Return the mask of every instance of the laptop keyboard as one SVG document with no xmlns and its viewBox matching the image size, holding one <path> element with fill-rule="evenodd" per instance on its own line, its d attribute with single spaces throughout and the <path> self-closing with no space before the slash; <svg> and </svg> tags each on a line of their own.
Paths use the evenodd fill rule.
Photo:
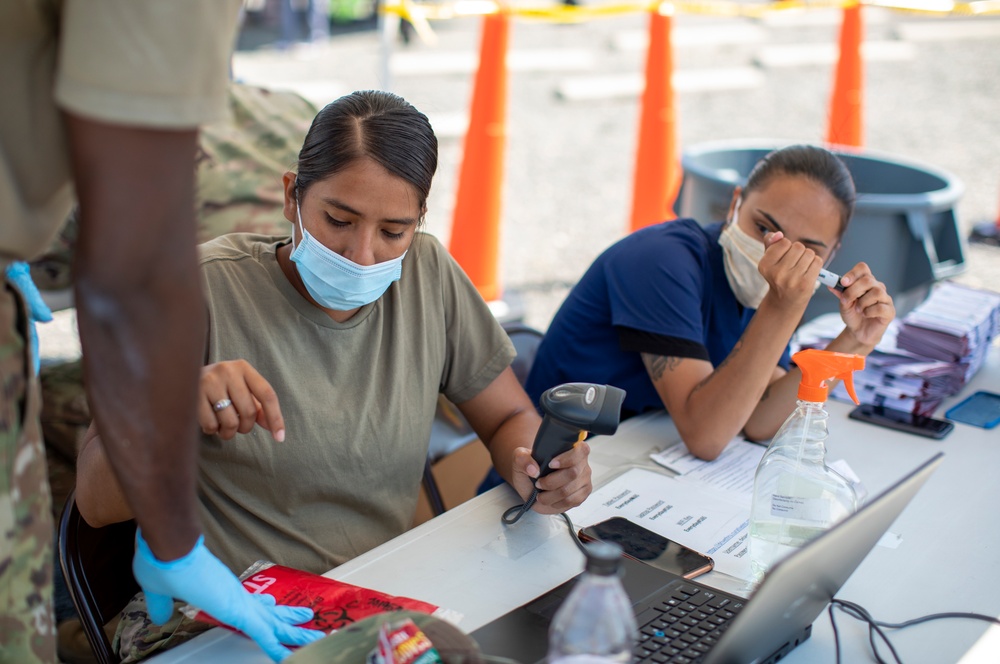
<svg viewBox="0 0 1000 664">
<path fill-rule="evenodd" d="M 743 607 L 743 601 L 720 595 L 707 589 L 679 582 L 664 589 L 664 594 L 637 615 L 638 638 L 634 650 L 634 661 L 644 664 L 689 664 L 701 661 Z"/>
</svg>

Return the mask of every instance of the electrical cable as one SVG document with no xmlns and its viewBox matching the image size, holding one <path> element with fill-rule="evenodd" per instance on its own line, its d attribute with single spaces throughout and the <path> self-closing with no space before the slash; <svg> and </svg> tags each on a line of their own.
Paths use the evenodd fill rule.
<svg viewBox="0 0 1000 664">
<path fill-rule="evenodd" d="M 882 627 L 893 629 L 900 629 L 925 622 L 933 620 L 953 618 L 979 620 L 1000 625 L 1000 619 L 987 615 L 968 612 L 941 612 L 943 613 L 931 614 L 913 619 L 900 623 L 889 623 L 881 621 L 875 621 Z"/>
<path fill-rule="evenodd" d="M 507 525 L 512 525 L 519 521 L 522 516 L 529 511 L 536 501 L 539 491 L 536 487 L 526 502 L 520 505 L 516 505 L 510 508 L 503 513 L 502 518 L 503 523 Z M 586 553 L 586 548 L 577 535 L 575 526 L 568 515 L 564 512 L 557 515 L 564 519 L 568 527 L 574 543 L 581 552 Z"/>
<path fill-rule="evenodd" d="M 853 602 L 833 598 L 828 608 L 828 612 L 835 641 L 836 663 L 840 664 L 841 654 L 839 640 L 839 633 L 835 619 L 834 608 L 838 608 L 849 616 L 868 624 L 869 628 L 869 639 L 876 661 L 880 664 L 887 664 L 878 650 L 875 636 L 876 632 L 892 653 L 893 658 L 897 664 L 902 664 L 900 657 L 888 637 L 882 629 L 900 629 L 934 620 L 955 618 L 979 620 L 1000 625 L 1000 619 L 987 615 L 968 612 L 946 612 L 926 615 L 899 623 L 891 623 L 877 620 L 863 607 Z"/>
<path fill-rule="evenodd" d="M 853 618 L 869 623 L 869 641 L 877 662 L 880 664 L 887 664 L 879 652 L 875 638 L 876 632 L 892 653 L 894 659 L 898 664 L 902 664 L 900 657 L 891 642 L 881 628 L 867 610 L 860 606 L 852 602 L 836 599 L 832 599 L 831 606 L 835 605 Z"/>
<path fill-rule="evenodd" d="M 507 525 L 512 525 L 519 521 L 522 516 L 529 511 L 536 501 L 539 491 L 536 486 L 528 498 L 523 504 L 514 506 L 505 511 L 502 516 L 502 521 Z"/>
<path fill-rule="evenodd" d="M 830 620 L 835 643 L 835 663 L 840 664 L 841 658 L 839 639 L 839 632 L 836 623 L 834 611 L 834 605 L 832 601 L 827 608 L 827 610 Z"/>
<path fill-rule="evenodd" d="M 841 652 L 839 640 L 839 632 L 836 626 L 834 610 L 838 606 L 852 617 L 867 622 L 862 616 L 839 605 L 843 603 L 839 600 L 833 599 L 828 607 L 828 611 L 835 640 L 835 647 L 836 663 L 840 664 L 841 658 Z M 869 621 L 869 639 L 877 664 L 887 664 L 880 654 L 874 641 L 874 634 L 871 623 Z M 892 646 L 884 634 L 880 632 L 880 634 L 893 652 L 897 662 L 901 663 Z"/>
</svg>

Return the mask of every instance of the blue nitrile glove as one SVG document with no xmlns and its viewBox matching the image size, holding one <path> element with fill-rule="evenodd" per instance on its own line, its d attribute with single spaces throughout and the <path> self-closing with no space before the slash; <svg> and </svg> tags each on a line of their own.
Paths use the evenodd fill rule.
<svg viewBox="0 0 1000 664">
<path fill-rule="evenodd" d="M 325 632 L 293 626 L 313 619 L 313 610 L 307 607 L 275 606 L 273 597 L 250 594 L 234 574 L 205 547 L 203 536 L 199 538 L 192 550 L 182 558 L 168 562 L 158 561 L 138 530 L 136 540 L 136 552 L 133 562 L 133 574 L 144 592 L 149 617 L 157 624 L 164 624 L 172 615 L 174 598 L 190 603 L 222 622 L 242 632 L 252 639 L 276 662 L 292 653 L 281 644 L 297 646 L 307 645 L 325 636 Z"/>
<path fill-rule="evenodd" d="M 29 329 L 31 340 L 32 356 L 35 375 L 39 374 L 40 366 L 40 359 L 36 323 L 53 321 L 52 311 L 44 301 L 38 289 L 31 278 L 29 265 L 24 262 L 13 262 L 7 268 L 6 273 L 8 278 L 18 289 L 25 300 L 29 315 Z"/>
</svg>

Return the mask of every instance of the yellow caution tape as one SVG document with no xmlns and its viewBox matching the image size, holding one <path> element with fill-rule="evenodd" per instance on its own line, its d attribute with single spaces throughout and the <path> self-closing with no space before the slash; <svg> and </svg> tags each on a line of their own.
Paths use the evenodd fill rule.
<svg viewBox="0 0 1000 664">
<path fill-rule="evenodd" d="M 380 8 L 381 13 L 398 15 L 416 25 L 421 21 L 429 31 L 428 20 L 444 20 L 472 16 L 479 16 L 501 12 L 511 16 L 558 22 L 570 23 L 642 12 L 659 11 L 665 14 L 687 14 L 758 18 L 765 15 L 789 11 L 840 8 L 857 2 L 838 0 L 782 0 L 766 3 L 751 3 L 728 0 L 676 0 L 672 2 L 633 2 L 571 6 L 561 4 L 512 7 L 493 0 L 456 0 L 452 2 L 415 2 L 411 0 L 387 0 Z M 953 0 L 865 0 L 859 4 L 898 11 L 940 15 L 979 16 L 1000 14 L 1000 0 L 974 0 L 970 2 L 957 2 Z"/>
</svg>

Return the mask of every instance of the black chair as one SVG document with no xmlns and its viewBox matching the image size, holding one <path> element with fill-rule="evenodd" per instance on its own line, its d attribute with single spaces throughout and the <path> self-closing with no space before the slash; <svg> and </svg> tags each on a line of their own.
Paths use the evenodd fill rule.
<svg viewBox="0 0 1000 664">
<path fill-rule="evenodd" d="M 112 649 L 111 644 L 104 631 L 104 625 L 115 618 L 140 589 L 131 572 L 135 545 L 136 524 L 134 520 L 94 529 L 83 519 L 75 503 L 75 494 L 70 494 L 60 519 L 57 544 L 60 564 L 85 634 L 99 664 L 119 664 L 121 658 Z"/>
<path fill-rule="evenodd" d="M 524 386 L 543 336 L 542 332 L 521 322 L 515 321 L 502 323 L 502 327 L 506 331 L 514 346 L 516 355 L 512 362 L 511 367 L 519 382 Z M 432 448 L 425 463 L 422 482 L 424 490 L 431 508 L 435 516 L 443 514 L 447 509 L 441 496 L 440 491 L 432 470 L 433 464 L 461 445 L 443 454 L 436 453 L 432 444 Z"/>
<path fill-rule="evenodd" d="M 538 348 L 543 338 L 543 332 L 519 322 L 510 322 L 502 325 L 514 345 L 516 355 L 511 366 L 522 387 L 525 384 L 536 356 Z"/>
</svg>

